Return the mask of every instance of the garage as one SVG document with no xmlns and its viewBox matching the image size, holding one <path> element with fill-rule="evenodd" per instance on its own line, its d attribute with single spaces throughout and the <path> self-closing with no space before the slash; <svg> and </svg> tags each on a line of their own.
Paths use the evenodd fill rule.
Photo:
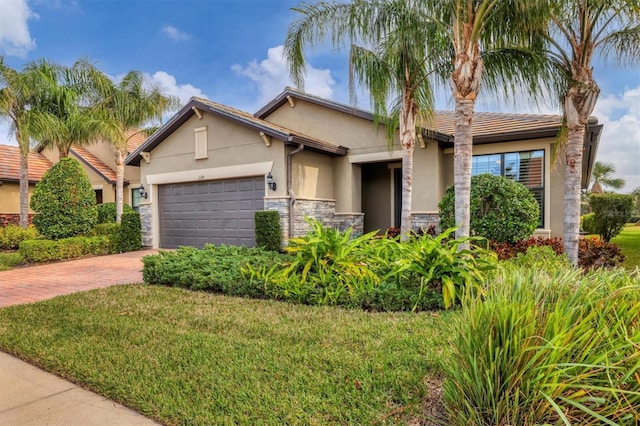
<svg viewBox="0 0 640 426">
<path fill-rule="evenodd" d="M 176 248 L 180 246 L 188 246 L 203 247 L 206 243 L 217 244 L 255 246 L 254 213 L 258 210 L 263 210 L 265 189 L 264 176 L 256 177 L 207 181 L 203 182 L 190 182 L 161 185 L 158 188 L 160 248 Z"/>
</svg>

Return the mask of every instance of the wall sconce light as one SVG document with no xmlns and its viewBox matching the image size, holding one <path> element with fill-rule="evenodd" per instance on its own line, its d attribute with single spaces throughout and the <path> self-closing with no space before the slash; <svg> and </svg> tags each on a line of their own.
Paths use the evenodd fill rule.
<svg viewBox="0 0 640 426">
<path fill-rule="evenodd" d="M 276 191 L 277 185 L 272 176 L 271 172 L 269 172 L 266 177 L 266 182 L 268 186 L 272 191 Z"/>
<path fill-rule="evenodd" d="M 139 193 L 142 198 L 146 199 L 148 198 L 148 194 L 145 189 L 143 185 L 139 185 L 141 186 L 138 189 Z"/>
</svg>

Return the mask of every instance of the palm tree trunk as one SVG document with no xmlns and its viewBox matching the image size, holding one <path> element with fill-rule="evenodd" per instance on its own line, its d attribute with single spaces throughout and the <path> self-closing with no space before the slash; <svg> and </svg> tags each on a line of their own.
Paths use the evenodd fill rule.
<svg viewBox="0 0 640 426">
<path fill-rule="evenodd" d="M 415 145 L 416 120 L 417 114 L 414 100 L 411 98 L 409 90 L 405 89 L 403 95 L 403 103 L 400 115 L 399 131 L 400 133 L 400 141 L 402 148 L 402 196 L 401 219 L 401 240 L 407 240 L 411 229 L 412 180 L 413 168 L 413 157 Z"/>
<path fill-rule="evenodd" d="M 22 146 L 20 148 L 20 181 L 19 185 L 20 189 L 20 206 L 19 213 L 20 227 L 24 228 L 28 227 L 29 196 L 28 166 L 28 147 L 26 153 L 25 152 Z"/>
<path fill-rule="evenodd" d="M 582 163 L 582 152 L 585 133 L 585 126 L 577 126 L 568 130 L 568 136 L 566 149 L 565 180 L 564 223 L 564 241 L 565 251 L 572 265 L 577 265 L 578 261 L 579 232 L 580 220 L 581 181 Z"/>
<path fill-rule="evenodd" d="M 472 147 L 473 143 L 472 124 L 475 100 L 466 98 L 467 99 L 456 99 L 454 122 L 455 126 L 454 147 L 454 180 L 455 202 L 455 222 L 458 227 L 456 233 L 456 237 L 466 237 L 470 235 L 470 192 L 472 165 Z"/>
<path fill-rule="evenodd" d="M 123 211 L 123 193 L 124 171 L 124 160 L 126 156 L 126 148 L 124 149 L 117 149 L 115 154 L 116 170 L 116 222 L 121 224 L 121 219 Z"/>
</svg>

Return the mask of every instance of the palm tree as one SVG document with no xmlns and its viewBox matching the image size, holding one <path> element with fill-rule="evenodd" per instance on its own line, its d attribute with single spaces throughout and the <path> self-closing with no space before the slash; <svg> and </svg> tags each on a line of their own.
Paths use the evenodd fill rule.
<svg viewBox="0 0 640 426">
<path fill-rule="evenodd" d="M 640 2 L 636 0 L 619 1 L 615 0 L 561 0 L 550 3 L 551 9 L 548 28 L 544 35 L 549 45 L 550 55 L 565 83 L 562 93 L 563 116 L 567 132 L 565 151 L 565 195 L 564 218 L 564 242 L 565 250 L 572 264 L 577 265 L 578 251 L 579 225 L 583 145 L 588 120 L 594 109 L 600 90 L 593 76 L 592 60 L 596 54 L 603 59 L 614 57 L 617 62 L 636 64 L 640 55 Z"/>
<path fill-rule="evenodd" d="M 524 86 L 525 93 L 539 94 L 541 83 L 552 83 L 547 78 L 541 78 L 547 71 L 543 57 L 536 53 L 541 45 L 533 30 L 544 22 L 544 9 L 539 3 L 528 0 L 424 0 L 424 5 L 430 13 L 444 43 L 434 47 L 439 50 L 432 55 L 449 61 L 448 65 L 441 68 L 440 78 L 448 82 L 455 100 L 454 171 L 456 237 L 469 236 L 470 212 L 470 192 L 472 153 L 472 123 L 475 105 L 482 83 L 497 92 L 516 92 Z"/>
<path fill-rule="evenodd" d="M 28 174 L 28 159 L 31 137 L 30 130 L 33 113 L 30 107 L 30 103 L 32 95 L 32 88 L 25 72 L 19 72 L 5 64 L 3 58 L 0 58 L 0 115 L 9 121 L 10 131 L 18 143 L 20 151 L 20 206 L 19 210 L 20 220 L 20 226 L 24 228 L 28 226 L 29 187 Z"/>
<path fill-rule="evenodd" d="M 98 105 L 100 121 L 105 125 L 104 138 L 110 142 L 115 152 L 116 172 L 116 221 L 120 223 L 123 210 L 124 162 L 128 152 L 127 147 L 128 141 L 139 133 L 150 134 L 156 128 L 152 127 L 143 128 L 154 119 L 160 121 L 164 113 L 175 106 L 178 101 L 174 98 L 163 95 L 158 87 L 145 88 L 143 74 L 137 71 L 129 71 L 119 83 L 113 83 L 104 75 L 96 76 L 96 80 L 100 81 L 99 88 L 101 99 Z"/>
<path fill-rule="evenodd" d="M 34 106 L 40 113 L 34 123 L 33 130 L 41 144 L 45 146 L 55 146 L 58 150 L 60 158 L 68 157 L 71 145 L 76 144 L 89 144 L 98 141 L 104 132 L 104 125 L 96 116 L 94 107 L 92 103 L 94 96 L 96 82 L 91 79 L 97 72 L 92 64 L 85 60 L 81 60 L 68 67 L 42 59 L 26 65 L 26 71 L 32 75 L 37 76 L 37 85 L 34 89 L 35 93 Z"/>
<path fill-rule="evenodd" d="M 611 163 L 599 162 L 599 161 L 594 164 L 592 172 L 592 182 L 591 193 L 604 193 L 604 188 L 621 189 L 625 184 L 624 179 L 610 177 L 616 172 L 615 165 Z"/>
<path fill-rule="evenodd" d="M 428 60 L 426 46 L 428 41 L 429 27 L 417 2 L 404 0 L 355 0 L 350 3 L 319 3 L 315 5 L 303 5 L 292 9 L 302 15 L 290 25 L 285 44 L 285 55 L 289 63 L 291 76 L 298 87 L 302 87 L 306 63 L 304 56 L 304 50 L 328 40 L 334 46 L 339 47 L 347 40 L 351 41 L 350 58 L 350 91 L 353 97 L 357 81 L 368 88 L 374 111 L 375 123 L 384 122 L 389 143 L 393 144 L 397 127 L 402 149 L 402 193 L 401 230 L 403 238 L 407 237 L 411 227 L 411 211 L 413 160 L 416 137 L 416 127 L 429 119 L 433 109 L 433 98 L 428 76 Z M 387 107 L 391 100 L 391 108 Z"/>
</svg>

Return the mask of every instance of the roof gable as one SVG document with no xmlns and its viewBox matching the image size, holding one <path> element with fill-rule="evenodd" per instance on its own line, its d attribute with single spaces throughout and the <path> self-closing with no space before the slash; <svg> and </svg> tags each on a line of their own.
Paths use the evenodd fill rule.
<svg viewBox="0 0 640 426">
<path fill-rule="evenodd" d="M 243 126 L 262 132 L 266 135 L 282 141 L 287 144 L 299 145 L 304 144 L 306 149 L 331 155 L 347 155 L 348 148 L 333 145 L 320 140 L 263 120 L 243 111 L 202 98 L 192 97 L 190 101 L 164 125 L 131 153 L 127 159 L 126 163 L 132 165 L 138 165 L 142 157 L 141 153 L 152 150 L 177 129 L 193 116 L 205 112 L 233 121 Z"/>
<path fill-rule="evenodd" d="M 20 181 L 20 148 L 16 146 L 0 145 L 0 181 Z M 52 163 L 45 157 L 37 152 L 31 151 L 28 156 L 28 176 L 29 182 L 39 182 L 47 171 L 52 167 Z"/>
<path fill-rule="evenodd" d="M 99 175 L 106 181 L 111 184 L 116 184 L 116 172 L 96 156 L 84 147 L 77 145 L 72 145 L 70 152 L 91 169 Z"/>
</svg>

